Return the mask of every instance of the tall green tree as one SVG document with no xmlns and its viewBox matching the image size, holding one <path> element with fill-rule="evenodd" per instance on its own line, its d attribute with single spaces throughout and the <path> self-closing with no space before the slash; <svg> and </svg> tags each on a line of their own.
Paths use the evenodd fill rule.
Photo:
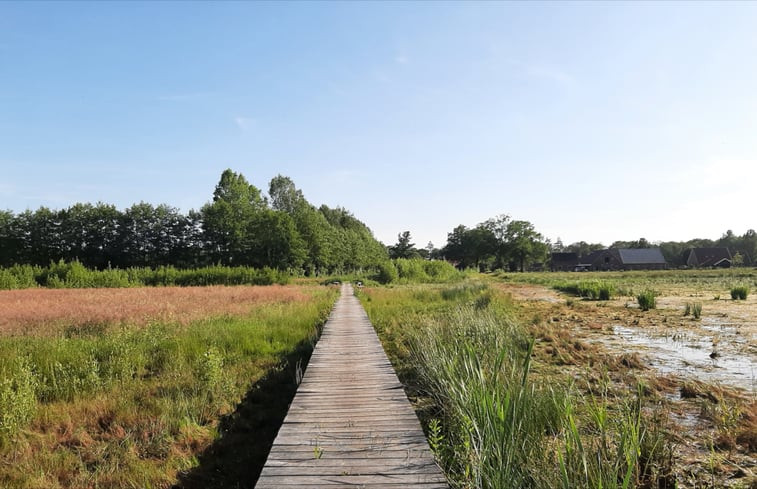
<svg viewBox="0 0 757 489">
<path fill-rule="evenodd" d="M 474 228 L 470 229 L 463 225 L 456 226 L 448 236 L 447 245 L 443 248 L 443 253 L 446 259 L 457 262 L 457 268 L 465 268 L 474 267 L 478 269 L 487 269 L 493 264 L 498 248 L 496 238 L 492 230 L 483 223 Z"/>
<path fill-rule="evenodd" d="M 388 247 L 388 251 L 390 258 L 394 259 L 401 258 L 420 258 L 419 250 L 415 249 L 415 244 L 411 242 L 411 235 L 409 230 L 398 234 L 398 240 L 396 244 Z"/>
<path fill-rule="evenodd" d="M 509 254 L 512 258 L 519 266 L 521 272 L 524 272 L 526 263 L 538 261 L 545 261 L 548 250 L 548 245 L 542 235 L 536 231 L 533 225 L 529 221 L 516 220 L 509 223 L 507 227 L 506 236 L 506 240 L 509 250 Z"/>
<path fill-rule="evenodd" d="M 300 212 L 309 205 L 301 191 L 297 189 L 291 178 L 282 175 L 278 175 L 269 182 L 269 194 L 271 207 L 275 210 L 282 211 L 292 216 Z"/>
<path fill-rule="evenodd" d="M 20 231 L 18 227 L 18 222 L 16 216 L 10 211 L 6 211 L 0 210 L 0 266 L 10 266 L 14 264 L 22 262 L 23 250 L 24 245 L 20 238 Z"/>
<path fill-rule="evenodd" d="M 243 265 L 250 261 L 250 257 L 246 256 L 250 240 L 247 234 L 254 228 L 253 224 L 258 214 L 266 209 L 266 203 L 261 195 L 260 190 L 248 182 L 244 176 L 228 169 L 223 172 L 219 181 L 214 190 L 213 201 L 202 207 L 201 211 L 208 253 L 212 260 L 229 265 Z"/>
<path fill-rule="evenodd" d="M 61 255 L 57 258 L 69 261 L 77 260 L 86 266 L 101 269 L 110 265 L 119 267 L 123 262 L 122 250 L 120 246 L 121 220 L 122 214 L 112 205 L 99 202 L 95 205 L 77 203 L 60 212 L 61 232 Z"/>
<path fill-rule="evenodd" d="M 321 213 L 305 199 L 303 194 L 289 177 L 278 175 L 271 180 L 269 187 L 269 192 L 271 207 L 275 210 L 285 212 L 292 218 L 306 250 L 306 255 L 303 265 L 308 275 L 313 275 L 328 269 L 331 261 L 331 242 L 329 238 L 329 224 Z"/>
<path fill-rule="evenodd" d="M 255 218 L 250 223 L 246 233 L 245 250 L 245 264 L 257 267 L 270 267 L 284 270 L 289 269 L 300 269 L 306 257 L 306 250 L 304 244 L 297 231 L 293 219 L 285 212 L 266 209 L 256 214 Z"/>
<path fill-rule="evenodd" d="M 751 266 L 757 265 L 757 232 L 753 229 L 748 229 L 740 239 L 740 243 L 738 251 L 741 253 L 744 259 L 744 265 Z"/>
</svg>

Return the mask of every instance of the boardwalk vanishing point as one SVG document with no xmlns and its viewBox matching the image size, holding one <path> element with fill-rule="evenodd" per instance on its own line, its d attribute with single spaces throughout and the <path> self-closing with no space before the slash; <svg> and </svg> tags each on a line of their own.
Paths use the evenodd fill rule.
<svg viewBox="0 0 757 489">
<path fill-rule="evenodd" d="M 288 488 L 330 488 L 343 487 L 373 489 L 406 488 L 432 489 L 449 487 L 444 476 L 435 461 L 417 418 L 366 314 L 349 284 L 343 284 L 340 296 L 325 327 L 256 485 L 257 489 Z"/>
</svg>

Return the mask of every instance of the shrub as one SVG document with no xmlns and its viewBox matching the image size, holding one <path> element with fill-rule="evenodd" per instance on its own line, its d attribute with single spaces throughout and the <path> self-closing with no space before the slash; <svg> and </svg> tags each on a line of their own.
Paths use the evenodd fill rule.
<svg viewBox="0 0 757 489">
<path fill-rule="evenodd" d="M 7 270 L 0 270 L 0 290 L 10 290 L 19 288 L 17 278 Z"/>
<path fill-rule="evenodd" d="M 731 298 L 734 300 L 746 300 L 749 293 L 749 287 L 744 285 L 739 285 L 741 286 L 736 286 L 731 288 Z"/>
<path fill-rule="evenodd" d="M 423 260 L 413 259 L 396 259 L 394 262 L 400 281 L 412 283 L 424 283 L 429 281 L 429 278 L 424 269 Z"/>
<path fill-rule="evenodd" d="M 648 289 L 637 295 L 637 299 L 639 306 L 642 311 L 646 311 L 656 308 L 656 292 L 652 290 Z"/>
<path fill-rule="evenodd" d="M 392 262 L 389 261 L 381 263 L 378 267 L 378 271 L 375 277 L 376 281 L 382 284 L 388 284 L 397 281 L 399 277 L 398 272 L 395 266 Z"/>
<path fill-rule="evenodd" d="M 111 269 L 99 270 L 87 268 L 78 261 L 69 262 L 61 261 L 51 263 L 48 267 L 34 267 L 26 265 L 0 269 L 0 289 L 11 289 L 35 287 L 39 285 L 51 288 L 115 288 L 141 286 L 173 286 L 238 285 L 258 285 L 287 284 L 291 277 L 290 272 L 265 267 L 261 269 L 245 267 L 212 266 L 194 269 L 177 269 L 171 266 L 162 266 L 155 269 L 144 267 L 133 267 L 126 269 Z"/>
<path fill-rule="evenodd" d="M 462 279 L 465 275 L 456 269 L 453 265 L 446 261 L 442 260 L 423 260 L 423 266 L 424 270 L 428 277 L 435 282 L 448 282 Z"/>
</svg>

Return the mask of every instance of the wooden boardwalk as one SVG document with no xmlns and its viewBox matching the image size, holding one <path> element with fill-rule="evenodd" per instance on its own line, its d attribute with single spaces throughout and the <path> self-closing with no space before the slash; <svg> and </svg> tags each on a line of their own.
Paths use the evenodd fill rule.
<svg viewBox="0 0 757 489">
<path fill-rule="evenodd" d="M 364 310 L 353 294 L 351 285 L 343 284 L 341 293 L 314 351 L 303 378 L 256 485 L 257 489 L 297 487 L 302 488 L 351 487 L 368 488 L 448 488 L 445 478 L 435 462 L 416 416 Z"/>
</svg>

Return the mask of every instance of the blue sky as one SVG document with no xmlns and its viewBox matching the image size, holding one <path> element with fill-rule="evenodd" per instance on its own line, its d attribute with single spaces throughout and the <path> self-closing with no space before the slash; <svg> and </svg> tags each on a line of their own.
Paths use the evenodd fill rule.
<svg viewBox="0 0 757 489">
<path fill-rule="evenodd" d="M 123 208 L 140 201 L 169 204 L 186 211 L 208 201 L 222 170 L 232 167 L 264 191 L 275 174 L 289 175 L 312 203 L 347 207 L 389 245 L 401 231 L 410 230 L 417 245 L 444 245 L 447 233 L 460 223 L 470 226 L 501 213 L 531 221 L 546 237 L 565 241 L 684 240 L 696 237 L 718 238 L 728 228 L 739 234 L 757 226 L 757 3 L 640 3 L 308 2 L 276 3 L 0 2 L 0 207 L 18 212 L 43 206 L 62 208 L 77 202 L 107 202 Z"/>
</svg>

